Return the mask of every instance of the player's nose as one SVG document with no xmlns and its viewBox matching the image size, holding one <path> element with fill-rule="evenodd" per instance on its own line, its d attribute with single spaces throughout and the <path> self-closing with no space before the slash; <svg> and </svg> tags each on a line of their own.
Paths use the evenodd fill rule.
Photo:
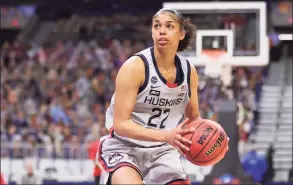
<svg viewBox="0 0 293 185">
<path fill-rule="evenodd" d="M 166 35 L 166 29 L 162 26 L 159 31 L 160 35 Z"/>
</svg>

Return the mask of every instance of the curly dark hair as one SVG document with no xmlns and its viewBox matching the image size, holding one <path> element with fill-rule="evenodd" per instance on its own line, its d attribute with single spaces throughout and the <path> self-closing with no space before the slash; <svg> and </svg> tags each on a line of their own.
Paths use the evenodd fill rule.
<svg viewBox="0 0 293 185">
<path fill-rule="evenodd" d="M 164 13 L 166 12 L 172 14 L 178 22 L 182 31 L 185 31 L 185 38 L 179 42 L 179 45 L 177 50 L 178 52 L 183 51 L 189 48 L 192 42 L 195 40 L 196 36 L 196 26 L 193 24 L 192 24 L 190 19 L 188 18 L 184 18 L 182 14 L 178 11 L 174 9 L 164 8 L 162 9 L 161 9 L 153 16 L 153 20 L 159 13 Z"/>
</svg>

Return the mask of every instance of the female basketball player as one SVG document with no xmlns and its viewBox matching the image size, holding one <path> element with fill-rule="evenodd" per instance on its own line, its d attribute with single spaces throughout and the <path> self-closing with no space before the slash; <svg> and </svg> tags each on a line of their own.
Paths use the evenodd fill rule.
<svg viewBox="0 0 293 185">
<path fill-rule="evenodd" d="M 180 154 L 184 155 L 183 150 L 190 150 L 184 144 L 190 143 L 190 141 L 181 136 L 188 133 L 194 132 L 194 129 L 183 128 L 184 124 L 199 118 L 198 101 L 197 93 L 198 79 L 197 73 L 194 67 L 184 58 L 176 55 L 177 52 L 185 50 L 189 45 L 195 36 L 195 26 L 191 24 L 189 20 L 183 18 L 181 14 L 175 10 L 169 9 L 162 9 L 154 15 L 152 22 L 152 36 L 154 43 L 154 47 L 149 48 L 138 53 L 127 60 L 121 68 L 117 76 L 115 94 L 112 99 L 111 104 L 106 113 L 106 127 L 110 130 L 110 135 L 101 139 L 100 145 L 97 155 L 97 163 L 103 167 L 109 174 L 104 183 L 113 184 L 190 184 L 180 162 Z M 225 152 L 223 152 L 218 161 L 225 156 Z M 184 120 L 184 114 L 187 119 Z"/>
</svg>

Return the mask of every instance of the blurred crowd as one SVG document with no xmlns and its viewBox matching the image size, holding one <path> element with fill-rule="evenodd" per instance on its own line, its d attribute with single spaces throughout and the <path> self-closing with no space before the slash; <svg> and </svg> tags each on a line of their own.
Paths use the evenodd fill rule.
<svg viewBox="0 0 293 185">
<path fill-rule="evenodd" d="M 78 149 L 78 144 L 97 139 L 100 135 L 104 135 L 106 132 L 103 125 L 105 117 L 104 113 L 109 104 L 112 95 L 114 91 L 114 83 L 117 72 L 123 61 L 135 50 L 135 46 L 130 45 L 127 41 L 121 43 L 114 40 L 103 47 L 98 46 L 95 42 L 87 43 L 80 42 L 75 44 L 68 42 L 59 42 L 52 45 L 48 45 L 38 48 L 21 43 L 16 41 L 11 45 L 7 43 L 2 47 L 1 72 L 1 141 L 5 143 L 12 143 L 15 151 L 9 152 L 5 150 L 1 150 L 2 155 L 12 155 L 15 157 L 23 157 L 23 155 L 32 155 L 32 151 L 37 144 L 44 144 L 45 148 L 41 150 L 39 155 L 50 155 L 63 156 L 70 152 L 62 150 L 62 146 L 67 145 L 71 145 Z M 27 145 L 27 152 L 21 149 L 23 145 Z"/>
<path fill-rule="evenodd" d="M 147 47 L 148 43 L 134 42 L 127 40 L 109 39 L 102 42 L 95 40 L 74 42 L 62 41 L 52 44 L 47 44 L 40 47 L 23 43 L 19 41 L 4 44 L 1 50 L 1 140 L 2 144 L 1 155 L 19 158 L 35 155 L 42 157 L 52 156 L 69 158 L 84 157 L 88 156 L 86 150 L 80 150 L 80 144 L 96 140 L 101 136 L 107 134 L 104 124 L 105 118 L 105 111 L 109 105 L 111 97 L 114 91 L 114 84 L 117 72 L 125 60 L 133 54 Z M 234 68 L 232 82 L 229 86 L 223 87 L 221 81 L 204 77 L 203 68 L 198 68 L 200 79 L 199 93 L 200 111 L 203 118 L 216 119 L 214 104 L 215 100 L 219 98 L 236 99 L 238 103 L 238 123 L 241 136 L 240 140 L 246 142 L 249 135 L 257 123 L 257 104 L 260 98 L 261 85 L 265 76 L 264 68 Z M 13 148 L 8 150 L 9 146 Z"/>
</svg>

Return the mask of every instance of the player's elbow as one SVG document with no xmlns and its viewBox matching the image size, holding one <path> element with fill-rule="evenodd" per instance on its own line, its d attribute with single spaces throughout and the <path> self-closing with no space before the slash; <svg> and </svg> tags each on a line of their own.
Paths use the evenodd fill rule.
<svg viewBox="0 0 293 185">
<path fill-rule="evenodd" d="M 121 127 L 120 129 L 120 124 L 115 121 L 114 120 L 113 128 L 116 134 L 117 133 L 119 135 L 120 135 Z"/>
<path fill-rule="evenodd" d="M 115 132 L 117 135 L 125 137 L 126 136 L 124 127 L 122 127 L 126 124 L 121 123 L 124 121 L 114 121 L 113 128 Z"/>
</svg>

